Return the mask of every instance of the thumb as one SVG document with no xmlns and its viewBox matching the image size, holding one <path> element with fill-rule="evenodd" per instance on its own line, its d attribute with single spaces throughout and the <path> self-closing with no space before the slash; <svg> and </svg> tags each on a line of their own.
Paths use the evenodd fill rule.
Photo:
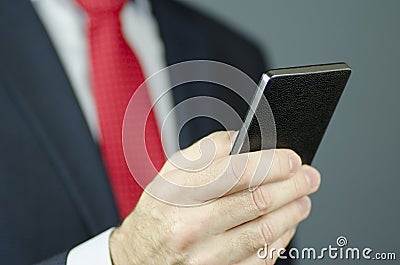
<svg viewBox="0 0 400 265">
<path fill-rule="evenodd" d="M 199 140 L 187 148 L 179 151 L 167 159 L 167 161 L 163 168 L 162 167 L 161 173 L 166 173 L 170 171 L 175 169 L 196 170 L 200 170 L 204 168 L 210 164 L 214 161 L 218 159 L 229 155 L 232 147 L 237 135 L 238 131 L 218 131 L 211 134 Z"/>
</svg>

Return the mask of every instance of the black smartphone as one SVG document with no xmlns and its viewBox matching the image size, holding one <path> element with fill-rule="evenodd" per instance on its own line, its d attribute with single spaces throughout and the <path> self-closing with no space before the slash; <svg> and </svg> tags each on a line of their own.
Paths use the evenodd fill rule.
<svg viewBox="0 0 400 265">
<path fill-rule="evenodd" d="M 254 96 L 242 127 L 239 132 L 230 154 L 235 154 L 273 148 L 290 148 L 297 152 L 305 163 L 311 164 L 320 143 L 351 73 L 351 68 L 345 63 L 327 64 L 295 67 L 271 70 L 262 75 L 257 91 Z M 265 106 L 261 108 L 262 94 L 266 98 L 273 115 L 273 123 L 265 112 Z M 261 125 L 267 123 L 269 128 L 274 123 L 276 130 L 270 128 L 263 129 Z"/>
</svg>

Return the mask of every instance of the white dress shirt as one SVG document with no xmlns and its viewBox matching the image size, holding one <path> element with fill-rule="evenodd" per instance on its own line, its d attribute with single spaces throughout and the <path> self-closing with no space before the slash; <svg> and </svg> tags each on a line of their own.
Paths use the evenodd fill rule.
<svg viewBox="0 0 400 265">
<path fill-rule="evenodd" d="M 86 31 L 86 15 L 73 0 L 32 0 L 33 5 L 48 33 L 69 79 L 93 137 L 99 139 L 99 124 L 93 95 L 90 87 L 89 76 L 89 67 Z M 157 22 L 152 14 L 150 3 L 146 0 L 127 1 L 122 11 L 121 18 L 123 33 L 128 43 L 135 52 L 141 63 L 145 76 L 148 77 L 166 67 L 163 43 L 159 35 Z M 67 265 L 112 265 L 109 250 L 109 238 L 112 228 L 73 249 L 69 252 L 67 259 Z M 169 78 L 166 73 L 162 78 L 157 78 L 157 83 L 153 82 L 148 85 L 150 97 L 153 102 L 159 100 L 155 108 L 155 114 L 159 128 L 162 128 L 162 122 L 173 107 L 173 100 L 170 93 L 160 99 L 159 98 L 169 87 Z M 175 151 L 177 137 L 176 126 L 168 126 L 169 130 L 162 133 L 167 141 L 162 142 L 168 154 Z M 175 123 L 175 117 L 167 118 L 171 122 Z"/>
</svg>

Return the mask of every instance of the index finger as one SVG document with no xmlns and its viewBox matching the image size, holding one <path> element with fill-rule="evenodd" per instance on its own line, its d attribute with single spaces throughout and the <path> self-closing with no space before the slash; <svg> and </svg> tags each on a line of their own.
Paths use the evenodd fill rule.
<svg viewBox="0 0 400 265">
<path fill-rule="evenodd" d="M 172 175 L 170 180 L 177 182 L 185 187 L 190 187 L 191 191 L 185 195 L 181 194 L 182 198 L 193 200 L 193 204 L 199 204 L 230 194 L 264 184 L 274 182 L 288 178 L 300 168 L 301 164 L 301 159 L 294 151 L 286 149 L 273 149 L 229 156 L 221 158 L 213 163 L 204 170 L 197 172 L 186 172 L 181 170 Z"/>
</svg>

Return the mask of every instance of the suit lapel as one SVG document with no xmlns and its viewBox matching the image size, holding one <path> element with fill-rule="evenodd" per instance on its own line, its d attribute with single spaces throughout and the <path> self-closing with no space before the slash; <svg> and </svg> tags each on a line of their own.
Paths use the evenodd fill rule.
<svg viewBox="0 0 400 265">
<path fill-rule="evenodd" d="M 156 0 L 151 0 L 152 8 L 154 15 L 157 19 L 161 37 L 164 43 L 167 63 L 169 65 L 190 60 L 214 60 L 224 62 L 234 65 L 236 63 L 229 62 L 230 58 L 224 58 L 221 51 L 217 46 L 215 42 L 220 38 L 224 39 L 224 36 L 218 36 L 210 35 L 209 31 L 213 24 L 207 24 L 208 20 L 200 14 L 194 12 L 183 5 L 174 1 Z M 187 105 L 188 109 L 181 108 L 177 115 L 178 129 L 182 123 L 185 125 L 180 132 L 180 147 L 184 148 L 190 145 L 197 140 L 205 136 L 214 131 L 229 129 L 240 129 L 240 123 L 223 121 L 228 128 L 225 127 L 211 118 L 199 118 L 193 119 L 185 123 L 189 115 L 203 113 L 207 107 L 207 113 L 217 113 L 221 111 L 220 106 L 214 104 L 198 106 Z M 241 98 L 232 91 L 221 86 L 209 83 L 201 82 L 195 82 L 181 85 L 173 89 L 173 94 L 176 105 L 190 98 L 201 96 L 206 96 L 223 101 L 233 107 L 239 115 L 243 118 L 247 110 L 247 105 Z M 181 77 L 173 75 L 170 80 Z M 212 75 L 216 73 L 208 73 Z"/>
<path fill-rule="evenodd" d="M 210 42 L 200 33 L 193 30 L 200 27 L 195 24 L 197 20 L 189 15 L 185 7 L 173 1 L 157 0 L 152 0 L 151 2 L 154 15 L 157 19 L 161 37 L 164 43 L 166 60 L 168 65 L 191 60 L 196 60 L 213 59 L 212 51 L 209 46 Z M 199 139 L 213 131 L 224 129 L 221 125 L 210 119 L 198 118 L 186 123 L 180 132 L 180 136 L 179 140 L 181 149 L 190 145 L 195 141 Z M 204 83 L 193 83 L 181 85 L 172 89 L 175 105 L 188 99 L 197 96 L 209 96 L 217 99 L 219 91 L 213 84 Z M 178 129 L 186 120 L 188 114 L 194 112 L 192 105 L 189 110 L 182 109 L 177 115 Z M 180 76 L 171 76 L 172 81 Z"/>
<path fill-rule="evenodd" d="M 13 85 L 10 91 L 18 105 L 30 124 L 35 135 L 49 154 L 49 160 L 56 168 L 64 184 L 81 214 L 91 233 L 96 233 L 107 227 L 118 223 L 118 216 L 112 195 L 97 147 L 93 141 L 81 111 L 63 69 L 43 27 L 40 22 L 29 1 L 2 1 L 0 5 L 0 34 L 3 40 L 0 46 L 0 55 L 4 76 Z"/>
</svg>

